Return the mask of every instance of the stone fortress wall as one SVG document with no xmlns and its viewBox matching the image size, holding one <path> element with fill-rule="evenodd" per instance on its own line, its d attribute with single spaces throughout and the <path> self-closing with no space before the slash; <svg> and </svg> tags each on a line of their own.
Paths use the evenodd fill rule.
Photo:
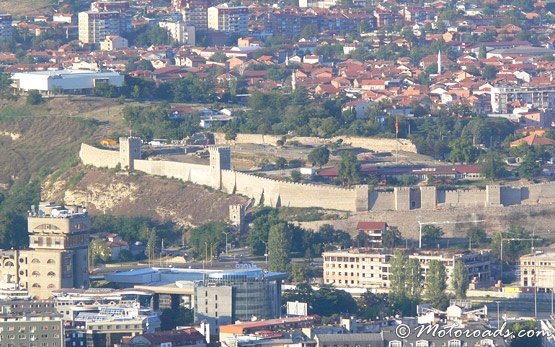
<svg viewBox="0 0 555 347">
<path fill-rule="evenodd" d="M 343 144 L 349 145 L 379 152 L 390 152 L 394 151 L 398 148 L 399 151 L 411 152 L 416 153 L 416 147 L 409 139 L 396 139 L 378 138 L 353 137 L 345 136 L 338 136 L 330 138 L 307 137 L 295 136 L 293 137 L 287 137 L 287 141 L 296 141 L 304 145 L 326 145 L 341 140 Z M 283 139 L 285 136 L 277 135 L 247 134 L 238 134 L 235 140 L 231 141 L 225 140 L 225 134 L 221 133 L 214 133 L 214 140 L 217 145 L 225 145 L 230 143 L 241 144 L 260 144 L 276 146 L 277 141 Z"/>
<path fill-rule="evenodd" d="M 104 150 L 83 143 L 79 154 L 83 164 L 99 167 L 115 168 L 119 165 L 124 169 L 140 171 L 148 174 L 177 179 L 211 187 L 229 194 L 239 194 L 251 198 L 253 203 L 276 207 L 286 206 L 291 207 L 314 207 L 347 211 L 391 211 L 429 210 L 456 207 L 499 207 L 517 205 L 555 204 L 555 182 L 514 187 L 495 185 L 487 185 L 485 189 L 472 189 L 440 190 L 433 186 L 411 187 L 395 187 L 393 191 L 374 191 L 363 185 L 346 188 L 333 186 L 286 182 L 237 171 L 231 169 L 231 153 L 229 147 L 209 146 L 210 158 L 210 165 L 189 164 L 171 161 L 145 160 L 141 158 L 141 141 L 137 138 L 120 138 L 120 151 Z"/>
</svg>

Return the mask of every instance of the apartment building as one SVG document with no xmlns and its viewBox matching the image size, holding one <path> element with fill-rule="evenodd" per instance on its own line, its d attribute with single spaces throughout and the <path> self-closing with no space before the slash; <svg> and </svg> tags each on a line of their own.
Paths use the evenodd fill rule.
<svg viewBox="0 0 555 347">
<path fill-rule="evenodd" d="M 0 14 L 0 41 L 7 41 L 11 40 L 13 36 L 12 23 L 12 15 L 8 14 Z"/>
<path fill-rule="evenodd" d="M 503 114 L 512 113 L 513 109 L 521 105 L 526 105 L 530 108 L 535 108 L 541 110 L 553 110 L 555 106 L 555 83 L 554 85 L 521 87 L 522 86 L 498 87 L 491 88 L 491 104 L 492 112 Z"/>
<path fill-rule="evenodd" d="M 53 302 L 28 300 L 10 300 L 6 301 L 0 301 L 0 345 L 5 346 L 27 346 L 64 347 L 62 317 L 56 312 Z"/>
<path fill-rule="evenodd" d="M 382 249 L 361 248 L 338 251 L 324 252 L 323 257 L 324 283 L 340 287 L 367 288 L 387 292 L 390 285 L 390 263 L 394 253 L 390 250 Z M 462 260 L 468 270 L 471 283 L 489 282 L 491 278 L 490 267 L 491 263 L 489 251 L 442 252 L 426 251 L 409 253 L 409 258 L 415 258 L 419 260 L 425 278 L 431 260 L 439 260 L 445 265 L 448 277 L 447 282 L 450 286 L 450 278 L 456 261 Z"/>
<path fill-rule="evenodd" d="M 552 292 L 555 288 L 555 253 L 551 252 L 544 253 L 539 251 L 535 253 L 521 256 L 519 260 L 520 267 L 519 272 L 519 281 L 521 287 L 536 287 L 539 292 Z"/>
<path fill-rule="evenodd" d="M 117 36 L 125 33 L 131 31 L 131 17 L 127 14 L 122 12 L 116 11 L 96 12 L 98 11 L 88 11 L 84 12 L 80 12 L 78 16 L 79 35 L 79 39 L 82 43 L 93 44 L 98 44 L 109 36 Z"/>
<path fill-rule="evenodd" d="M 210 6 L 210 0 L 180 0 L 176 2 L 175 7 L 177 11 L 181 13 L 183 20 L 187 26 L 193 26 L 197 30 L 204 30 L 208 29 L 208 9 Z"/>
<path fill-rule="evenodd" d="M 248 8 L 244 6 L 230 6 L 227 4 L 222 4 L 208 8 L 208 29 L 229 33 L 239 33 L 244 34 L 248 32 Z"/>
<path fill-rule="evenodd" d="M 110 11 L 125 12 L 129 10 L 130 6 L 129 1 L 116 1 L 106 0 L 102 0 L 100 1 L 92 2 L 90 7 L 91 11 L 102 12 Z"/>
<path fill-rule="evenodd" d="M 40 203 L 38 212 L 32 209 L 28 218 L 28 230 L 30 242 L 29 249 L 19 250 L 5 250 L 0 252 L 0 275 L 15 280 L 19 287 L 28 291 L 30 296 L 36 299 L 47 299 L 51 297 L 53 290 L 70 287 L 80 288 L 89 286 L 88 263 L 88 253 L 89 233 L 91 222 L 87 212 L 79 207 L 68 209 L 63 209 L 53 203 Z"/>
<path fill-rule="evenodd" d="M 169 36 L 178 43 L 181 44 L 193 46 L 195 45 L 195 27 L 190 25 L 183 21 L 159 21 L 158 26 L 168 31 Z"/>
</svg>

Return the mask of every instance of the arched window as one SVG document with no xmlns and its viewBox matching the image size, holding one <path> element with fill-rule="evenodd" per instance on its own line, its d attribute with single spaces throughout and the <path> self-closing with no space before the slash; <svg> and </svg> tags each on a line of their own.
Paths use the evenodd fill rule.
<svg viewBox="0 0 555 347">
<path fill-rule="evenodd" d="M 53 289 L 55 287 L 54 284 L 50 284 L 46 287 L 49 289 Z"/>
<path fill-rule="evenodd" d="M 15 264 L 11 261 L 7 261 L 4 265 L 6 267 L 13 267 L 14 265 Z"/>
<path fill-rule="evenodd" d="M 38 277 L 40 276 L 40 272 L 35 270 L 35 271 L 32 272 L 32 276 L 34 277 Z"/>
<path fill-rule="evenodd" d="M 40 263 L 40 260 L 36 258 L 33 258 L 31 262 L 32 263 Z"/>
<path fill-rule="evenodd" d="M 55 273 L 53 271 L 49 271 L 51 272 L 48 272 L 47 276 L 51 278 L 55 276 Z"/>
<path fill-rule="evenodd" d="M 56 263 L 55 260 L 51 259 L 48 259 L 47 264 L 55 264 Z"/>
<path fill-rule="evenodd" d="M 31 286 L 34 288 L 41 288 L 40 284 L 36 283 L 35 283 Z"/>
</svg>

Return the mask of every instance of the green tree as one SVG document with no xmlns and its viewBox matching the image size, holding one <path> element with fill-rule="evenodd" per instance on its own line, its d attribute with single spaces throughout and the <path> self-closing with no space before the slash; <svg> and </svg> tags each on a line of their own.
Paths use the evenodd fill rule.
<svg viewBox="0 0 555 347">
<path fill-rule="evenodd" d="M 492 252 L 497 259 L 501 260 L 505 263 L 513 263 L 518 260 L 521 255 L 529 253 L 532 248 L 532 236 L 530 232 L 522 227 L 513 225 L 506 231 L 495 235 L 492 240 L 491 247 Z M 533 243 L 536 247 L 542 244 L 542 239 L 536 239 Z M 503 242 L 503 259 L 501 259 L 501 242 Z M 517 239 L 529 239 L 527 240 L 515 240 Z"/>
<path fill-rule="evenodd" d="M 308 159 L 312 164 L 314 166 L 318 165 L 320 168 L 324 165 L 328 163 L 330 154 L 330 151 L 325 147 L 323 145 L 312 150 L 308 155 Z"/>
<path fill-rule="evenodd" d="M 270 271 L 287 272 L 289 271 L 290 252 L 291 248 L 290 237 L 290 232 L 288 226 L 284 221 L 283 223 L 276 224 L 270 227 L 268 238 L 268 268 Z"/>
<path fill-rule="evenodd" d="M 486 65 L 483 70 L 482 73 L 482 77 L 485 79 L 490 81 L 495 80 L 498 71 L 496 67 L 492 65 Z"/>
<path fill-rule="evenodd" d="M 228 59 L 225 53 L 221 52 L 215 52 L 210 58 L 210 60 L 215 62 L 219 62 L 223 63 L 224 62 Z"/>
<path fill-rule="evenodd" d="M 308 278 L 308 270 L 307 265 L 303 264 L 294 263 L 291 267 L 291 277 L 293 282 L 296 283 L 300 283 L 307 282 Z"/>
<path fill-rule="evenodd" d="M 479 155 L 479 150 L 473 145 L 469 139 L 463 138 L 453 139 L 449 144 L 449 147 L 451 151 L 449 159 L 452 162 L 458 162 L 471 163 L 475 162 Z"/>
<path fill-rule="evenodd" d="M 213 221 L 204 224 L 191 230 L 191 235 L 188 242 L 192 249 L 192 253 L 196 258 L 208 260 L 211 257 L 215 256 L 225 249 L 225 232 L 228 232 L 228 227 L 225 223 Z"/>
<path fill-rule="evenodd" d="M 358 314 L 361 318 L 366 319 L 374 320 L 378 317 L 381 318 L 389 316 L 393 314 L 389 302 L 387 294 L 383 293 L 373 293 L 368 289 L 357 301 L 357 303 L 359 310 Z"/>
<path fill-rule="evenodd" d="M 435 247 L 439 242 L 444 233 L 441 227 L 440 227 L 433 225 L 424 225 L 422 228 L 422 241 L 423 245 L 430 247 Z"/>
<path fill-rule="evenodd" d="M 293 290 L 285 290 L 283 296 L 283 301 L 293 301 L 306 302 L 308 306 L 308 313 L 327 317 L 338 314 L 356 314 L 358 310 L 357 303 L 350 294 L 342 290 L 337 289 L 330 285 L 321 285 L 319 290 L 315 291 L 312 288 L 308 283 L 301 283 Z"/>
<path fill-rule="evenodd" d="M 155 228 L 151 228 L 150 230 L 149 228 L 149 236 L 145 251 L 149 262 L 153 262 L 160 249 L 159 243 L 159 239 L 157 234 L 157 230 Z"/>
<path fill-rule="evenodd" d="M 455 262 L 451 281 L 451 285 L 455 293 L 456 299 L 462 299 L 466 298 L 466 293 L 469 287 L 469 275 L 467 269 L 462 261 L 459 260 Z"/>
<path fill-rule="evenodd" d="M 434 308 L 439 308 L 437 309 L 444 310 L 448 305 L 448 298 L 446 292 L 447 287 L 446 280 L 446 270 L 444 264 L 438 260 L 433 260 L 429 263 L 429 267 L 427 272 L 425 284 L 426 288 L 426 297 L 430 302 Z"/>
<path fill-rule="evenodd" d="M 520 177 L 528 179 L 533 179 L 541 174 L 541 163 L 539 159 L 535 153 L 535 151 L 529 151 L 527 155 L 525 155 L 520 164 L 518 172 Z"/>
<path fill-rule="evenodd" d="M 478 162 L 481 174 L 486 178 L 492 180 L 498 179 L 502 177 L 505 171 L 505 165 L 499 153 L 494 151 L 491 151 L 483 155 L 479 158 Z"/>
<path fill-rule="evenodd" d="M 30 90 L 27 96 L 26 103 L 29 105 L 38 105 L 43 103 L 44 102 L 44 98 L 43 100 L 42 96 L 38 90 Z"/>
<path fill-rule="evenodd" d="M 398 228 L 396 227 L 390 227 L 382 234 L 383 247 L 388 248 L 394 248 L 400 244 L 402 240 L 401 234 Z"/>
<path fill-rule="evenodd" d="M 162 310 L 160 317 L 161 325 L 160 327 L 162 331 L 166 331 L 173 330 L 178 326 L 186 326 L 191 325 L 194 321 L 194 314 L 193 310 L 188 308 L 182 307 L 176 307 L 174 308 L 167 308 Z"/>
<path fill-rule="evenodd" d="M 486 244 L 487 240 L 487 235 L 485 230 L 476 226 L 472 226 L 467 232 L 467 237 L 469 241 L 469 245 L 472 247 L 478 247 L 483 245 Z"/>
<path fill-rule="evenodd" d="M 302 177 L 302 176 L 299 170 L 292 170 L 291 173 L 291 179 L 292 181 L 297 183 L 301 181 Z"/>
<path fill-rule="evenodd" d="M 357 158 L 355 154 L 351 152 L 344 152 L 341 154 L 341 158 L 338 169 L 338 176 L 345 184 L 350 185 L 354 184 L 359 182 L 360 178 L 360 165 L 357 160 Z"/>
<path fill-rule="evenodd" d="M 487 55 L 487 50 L 485 46 L 486 45 L 481 45 L 479 49 L 478 58 L 481 59 L 486 59 Z"/>
<path fill-rule="evenodd" d="M 287 161 L 286 159 L 282 157 L 278 157 L 276 160 L 275 165 L 277 169 L 281 170 L 285 169 L 287 165 Z"/>
<path fill-rule="evenodd" d="M 105 241 L 101 239 L 96 239 L 89 243 L 89 260 L 91 268 L 95 267 L 98 262 L 106 263 L 110 260 L 111 256 L 111 249 Z"/>
<path fill-rule="evenodd" d="M 420 302 L 421 288 L 421 270 L 420 265 L 417 259 L 410 259 L 406 254 L 399 250 L 396 250 L 391 260 L 390 274 L 390 290 L 388 296 L 394 308 L 404 314 L 411 315 L 416 311 L 416 305 Z"/>
</svg>

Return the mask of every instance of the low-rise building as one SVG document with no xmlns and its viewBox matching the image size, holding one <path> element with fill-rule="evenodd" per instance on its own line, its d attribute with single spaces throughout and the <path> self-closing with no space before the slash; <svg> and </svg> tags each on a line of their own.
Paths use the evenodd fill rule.
<svg viewBox="0 0 555 347">
<path fill-rule="evenodd" d="M 116 35 L 110 35 L 112 36 L 107 36 L 104 40 L 100 42 L 100 49 L 103 51 L 112 51 L 121 49 L 129 47 L 128 46 L 128 40 L 120 36 Z"/>
<path fill-rule="evenodd" d="M 337 287 L 366 288 L 384 292 L 388 292 L 390 285 L 390 262 L 393 255 L 392 250 L 361 248 L 337 251 L 324 252 L 323 278 L 325 284 L 331 284 Z M 409 257 L 418 259 L 425 278 L 429 264 L 433 260 L 439 260 L 445 265 L 448 277 L 447 282 L 450 286 L 450 277 L 456 261 L 462 261 L 468 270 L 470 282 L 475 284 L 491 281 L 491 263 L 489 251 L 440 252 L 426 251 L 409 253 Z"/>
<path fill-rule="evenodd" d="M 43 71 L 19 72 L 12 75 L 12 87 L 19 92 L 28 92 L 32 90 L 36 90 L 44 94 L 50 94 L 58 92 L 72 94 L 84 94 L 92 92 L 96 86 L 106 83 L 115 87 L 123 87 L 124 76 L 116 72 L 110 71 L 104 71 L 98 72 L 83 70 L 56 70 L 54 71 Z"/>
<path fill-rule="evenodd" d="M 526 255 L 520 257 L 519 278 L 521 287 L 536 287 L 539 292 L 552 292 L 555 288 L 555 252 L 542 252 L 538 251 L 538 252 Z"/>
</svg>

